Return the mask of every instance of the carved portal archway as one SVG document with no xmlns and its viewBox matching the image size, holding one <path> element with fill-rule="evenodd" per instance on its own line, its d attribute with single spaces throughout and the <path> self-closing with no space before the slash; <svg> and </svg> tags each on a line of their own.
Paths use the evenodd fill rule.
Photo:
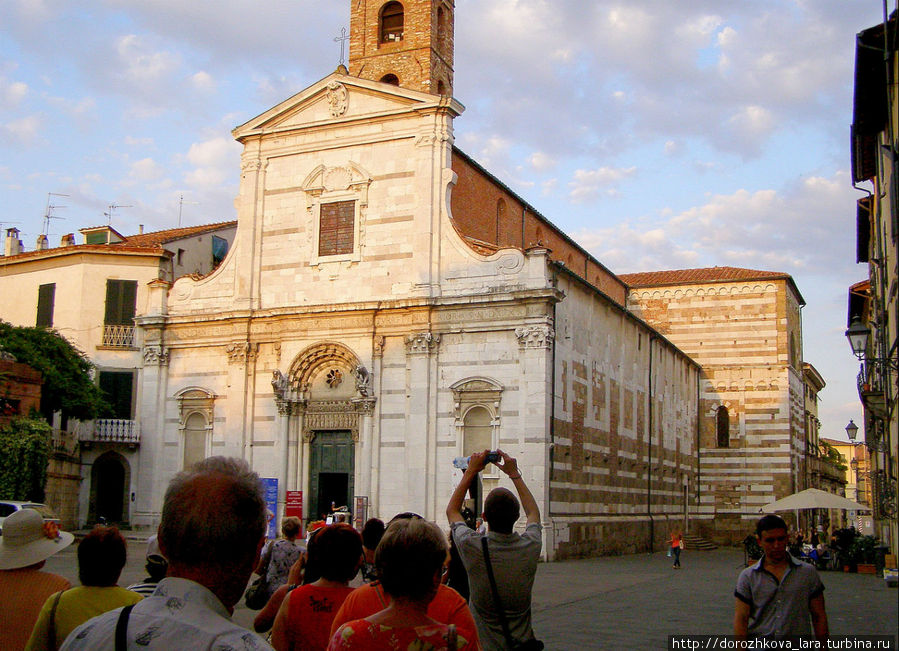
<svg viewBox="0 0 899 651">
<path fill-rule="evenodd" d="M 299 420 L 301 436 L 304 442 L 310 441 L 317 431 L 350 431 L 354 442 L 358 442 L 362 417 L 372 413 L 375 399 L 372 395 L 370 374 L 353 351 L 341 344 L 334 342 L 325 342 L 311 346 L 300 353 L 293 361 L 286 376 L 275 370 L 272 382 L 280 413 Z"/>
</svg>

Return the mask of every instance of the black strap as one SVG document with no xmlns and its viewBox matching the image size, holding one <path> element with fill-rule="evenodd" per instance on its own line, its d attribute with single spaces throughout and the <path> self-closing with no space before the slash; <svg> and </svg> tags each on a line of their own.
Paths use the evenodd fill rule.
<svg viewBox="0 0 899 651">
<path fill-rule="evenodd" d="M 115 651 L 126 651 L 127 647 L 127 633 L 128 621 L 131 611 L 134 607 L 135 604 L 130 604 L 122 609 L 118 618 L 115 631 Z"/>
<path fill-rule="evenodd" d="M 53 648 L 57 648 L 57 635 L 55 619 L 57 610 L 62 594 L 67 590 L 62 590 L 57 593 L 52 605 L 49 618 L 48 637 Z"/>
<path fill-rule="evenodd" d="M 498 591 L 489 555 L 487 536 L 485 535 L 481 540 L 485 563 L 489 581 L 503 632 L 504 637 L 510 650 L 515 647 L 512 639 L 502 603 Z"/>
</svg>

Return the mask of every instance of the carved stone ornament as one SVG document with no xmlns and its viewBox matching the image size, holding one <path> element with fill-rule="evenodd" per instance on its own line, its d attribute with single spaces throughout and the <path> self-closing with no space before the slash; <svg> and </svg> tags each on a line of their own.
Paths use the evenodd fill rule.
<svg viewBox="0 0 899 651">
<path fill-rule="evenodd" d="M 228 355 L 229 363 L 244 363 L 255 360 L 258 354 L 259 347 L 259 343 L 243 342 L 236 342 L 227 346 L 226 351 Z"/>
<path fill-rule="evenodd" d="M 353 372 L 356 382 L 356 389 L 361 397 L 371 397 L 371 376 L 368 370 L 361 364 L 354 368 Z"/>
<path fill-rule="evenodd" d="M 279 415 L 284 416 L 290 416 L 293 410 L 293 403 L 288 400 L 281 398 L 276 398 L 276 407 Z"/>
<path fill-rule="evenodd" d="M 280 370 L 277 369 L 273 371 L 273 378 L 271 382 L 276 398 L 284 400 L 289 389 L 289 383 L 286 377 L 282 374 Z"/>
<path fill-rule="evenodd" d="M 303 412 L 302 429 L 303 440 L 307 442 L 311 440 L 314 432 L 324 430 L 350 430 L 353 442 L 359 442 L 360 420 L 362 415 L 369 412 L 365 404 L 358 404 L 354 401 L 317 401 L 307 403 Z"/>
<path fill-rule="evenodd" d="M 550 348 L 554 339 L 554 329 L 548 325 L 531 325 L 516 328 L 515 332 L 519 342 L 519 346 L 524 349 L 541 349 Z"/>
<path fill-rule="evenodd" d="M 496 263 L 496 269 L 498 274 L 514 274 L 519 272 L 524 265 L 524 256 L 520 253 L 502 255 Z"/>
<path fill-rule="evenodd" d="M 348 107 L 348 93 L 344 85 L 336 81 L 333 81 L 327 85 L 327 98 L 331 116 L 336 118 L 345 114 Z"/>
<path fill-rule="evenodd" d="M 434 352 L 438 347 L 440 340 L 440 336 L 429 332 L 410 334 L 406 336 L 405 341 L 407 354 L 414 355 L 428 354 Z"/>
<path fill-rule="evenodd" d="M 156 345 L 145 346 L 143 351 L 144 365 L 155 365 L 164 366 L 168 364 L 169 360 L 169 353 L 162 346 Z"/>
<path fill-rule="evenodd" d="M 325 191 L 339 191 L 348 189 L 352 182 L 352 170 L 346 167 L 331 167 L 325 169 L 322 175 L 322 180 Z"/>
<path fill-rule="evenodd" d="M 382 357 L 385 343 L 385 337 L 381 335 L 376 335 L 373 339 L 373 355 L 376 357 Z"/>
</svg>

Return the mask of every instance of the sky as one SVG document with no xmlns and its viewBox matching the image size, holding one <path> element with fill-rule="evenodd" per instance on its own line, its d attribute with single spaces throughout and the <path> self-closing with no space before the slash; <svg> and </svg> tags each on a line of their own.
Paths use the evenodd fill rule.
<svg viewBox="0 0 899 651">
<path fill-rule="evenodd" d="M 717 266 L 734 266 L 790 273 L 803 295 L 804 359 L 815 366 L 828 384 L 818 398 L 822 437 L 845 440 L 848 420 L 862 421 L 855 381 L 858 366 L 844 337 L 848 286 L 867 277 L 867 267 L 855 263 L 855 201 L 866 193 L 852 187 L 849 170 L 855 34 L 883 20 L 882 0 L 456 0 L 454 95 L 467 109 L 454 123 L 456 145 L 487 168 L 615 273 Z M 0 228 L 17 227 L 28 251 L 43 231 L 56 247 L 62 234 L 108 223 L 126 235 L 137 232 L 235 219 L 240 148 L 229 132 L 334 71 L 341 57 L 336 35 L 349 26 L 349 0 L 92 0 L 0 0 Z"/>
</svg>

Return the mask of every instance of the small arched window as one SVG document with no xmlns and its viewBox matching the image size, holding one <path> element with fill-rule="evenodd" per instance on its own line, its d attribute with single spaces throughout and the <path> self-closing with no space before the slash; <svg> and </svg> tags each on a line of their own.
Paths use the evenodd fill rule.
<svg viewBox="0 0 899 651">
<path fill-rule="evenodd" d="M 401 3 L 393 1 L 385 4 L 381 11 L 380 40 L 381 43 L 395 42 L 403 40 L 404 21 L 404 10 Z"/>
<path fill-rule="evenodd" d="M 380 80 L 380 82 L 389 84 L 399 86 L 399 81 L 397 76 L 391 73 L 392 74 L 387 74 L 383 76 Z"/>
<path fill-rule="evenodd" d="M 717 409 L 716 420 L 717 448 L 728 448 L 729 446 L 730 433 L 729 428 L 729 415 L 727 407 L 721 406 Z"/>
<path fill-rule="evenodd" d="M 183 467 L 187 468 L 197 462 L 206 458 L 207 426 L 205 417 L 200 413 L 194 412 L 186 420 L 184 431 Z"/>
<path fill-rule="evenodd" d="M 466 413 L 463 422 L 464 429 L 463 448 L 463 454 L 467 456 L 475 452 L 480 452 L 486 449 L 493 449 L 492 424 L 492 417 L 488 410 L 481 406 L 475 406 Z"/>
</svg>

